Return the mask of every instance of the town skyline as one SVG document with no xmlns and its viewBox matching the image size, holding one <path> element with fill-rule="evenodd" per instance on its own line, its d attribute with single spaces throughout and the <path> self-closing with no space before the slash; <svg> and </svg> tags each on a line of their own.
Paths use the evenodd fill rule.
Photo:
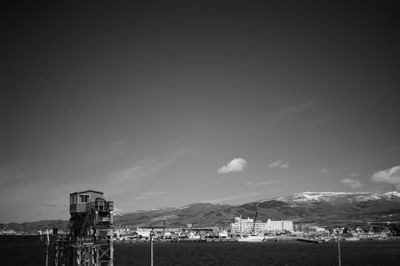
<svg viewBox="0 0 400 266">
<path fill-rule="evenodd" d="M 387 2 L 369 2 L 323 3 L 316 1 L 300 1 L 291 4 L 272 1 L 246 3 L 242 1 L 226 2 L 192 1 L 138 1 L 123 6 L 99 3 L 95 6 L 85 3 L 66 5 L 55 4 L 44 6 L 34 3 L 9 9 L 13 24 L 7 31 L 7 43 L 5 92 L 1 98 L 0 187 L 0 222 L 19 222 L 68 218 L 69 193 L 90 189 L 102 191 L 106 199 L 114 201 L 116 210 L 121 212 L 183 206 L 195 202 L 238 204 L 306 191 L 386 192 L 400 189 L 400 140 L 398 86 L 399 35 L 395 26 L 398 16 Z"/>
</svg>

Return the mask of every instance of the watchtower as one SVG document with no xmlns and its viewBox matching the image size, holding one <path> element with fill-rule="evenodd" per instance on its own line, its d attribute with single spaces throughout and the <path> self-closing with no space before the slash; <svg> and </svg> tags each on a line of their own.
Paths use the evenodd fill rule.
<svg viewBox="0 0 400 266">
<path fill-rule="evenodd" d="M 70 193 L 70 219 L 68 240 L 60 236 L 55 244 L 55 265 L 76 266 L 113 266 L 113 227 L 112 229 L 113 218 L 112 214 L 113 208 L 113 201 L 106 201 L 103 197 L 103 192 L 91 190 L 87 190 L 79 192 Z"/>
</svg>

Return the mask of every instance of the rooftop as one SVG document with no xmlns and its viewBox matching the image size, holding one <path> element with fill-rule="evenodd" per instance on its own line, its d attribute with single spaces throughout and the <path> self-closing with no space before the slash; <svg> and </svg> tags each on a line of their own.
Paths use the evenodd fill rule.
<svg viewBox="0 0 400 266">
<path fill-rule="evenodd" d="M 69 194 L 71 195 L 76 194 L 89 193 L 90 192 L 94 193 L 105 194 L 103 192 L 92 190 L 86 190 L 84 191 L 76 192 Z"/>
</svg>

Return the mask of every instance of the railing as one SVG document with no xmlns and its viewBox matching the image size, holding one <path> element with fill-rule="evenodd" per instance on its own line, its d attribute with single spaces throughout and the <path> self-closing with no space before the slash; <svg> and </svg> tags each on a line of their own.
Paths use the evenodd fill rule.
<svg viewBox="0 0 400 266">
<path fill-rule="evenodd" d="M 113 202 L 111 201 L 95 201 L 93 202 L 87 203 L 86 207 L 86 211 L 94 210 L 96 211 L 100 211 L 109 212 L 113 211 Z"/>
</svg>

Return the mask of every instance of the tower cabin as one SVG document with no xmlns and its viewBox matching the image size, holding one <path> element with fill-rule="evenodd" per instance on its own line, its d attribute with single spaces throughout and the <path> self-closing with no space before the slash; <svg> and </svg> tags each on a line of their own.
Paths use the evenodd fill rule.
<svg viewBox="0 0 400 266">
<path fill-rule="evenodd" d="M 113 220 L 112 214 L 113 208 L 113 201 L 106 201 L 103 197 L 103 192 L 96 191 L 92 190 L 85 190 L 87 191 L 76 192 L 70 194 L 70 210 L 71 218 L 78 224 L 84 226 L 85 222 L 96 226 L 103 225 L 108 225 L 112 224 Z M 83 220 L 87 216 L 86 222 Z"/>
<path fill-rule="evenodd" d="M 98 266 L 102 265 L 113 266 L 113 245 L 112 241 L 113 233 L 113 201 L 106 201 L 103 197 L 103 192 L 92 190 L 86 190 L 79 192 L 70 193 L 70 218 L 68 239 L 64 239 L 63 242 L 57 242 L 55 259 L 58 261 L 54 265 L 67 265 L 76 266 L 80 265 L 91 266 Z"/>
<path fill-rule="evenodd" d="M 85 190 L 87 191 L 75 192 L 70 194 L 70 214 L 72 215 L 78 213 L 85 213 L 88 209 L 89 204 L 93 202 L 98 198 L 103 199 L 103 192 L 96 191 L 92 190 Z"/>
</svg>

